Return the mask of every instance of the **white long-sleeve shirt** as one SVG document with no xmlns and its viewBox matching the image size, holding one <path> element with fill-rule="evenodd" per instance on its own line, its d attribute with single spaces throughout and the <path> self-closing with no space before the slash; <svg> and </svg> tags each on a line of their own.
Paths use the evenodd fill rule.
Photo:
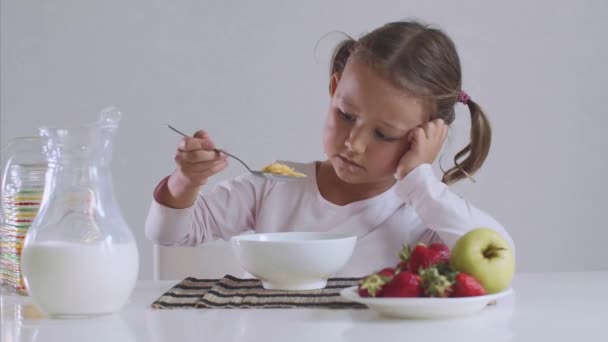
<svg viewBox="0 0 608 342">
<path fill-rule="evenodd" d="M 303 164 L 295 163 L 285 163 L 308 176 L 298 180 L 286 182 L 276 182 L 247 174 L 219 184 L 208 193 L 200 194 L 193 205 L 189 208 L 177 209 L 166 207 L 153 200 L 150 208 L 145 227 L 147 237 L 156 243 L 165 246 L 192 246 L 216 239 L 228 240 L 232 237 L 252 230 L 259 233 L 294 231 L 326 231 L 357 235 L 357 243 L 351 259 L 337 276 L 363 276 L 387 266 L 395 266 L 398 262 L 398 254 L 403 244 L 428 243 L 442 241 L 451 248 L 459 237 L 476 227 L 486 227 L 496 230 L 513 245 L 513 241 L 501 224 L 454 193 L 436 177 L 430 164 L 420 165 L 388 190 L 372 198 L 340 206 L 332 203 L 323 198 L 319 192 L 316 180 L 316 165 L 312 162 Z"/>
</svg>

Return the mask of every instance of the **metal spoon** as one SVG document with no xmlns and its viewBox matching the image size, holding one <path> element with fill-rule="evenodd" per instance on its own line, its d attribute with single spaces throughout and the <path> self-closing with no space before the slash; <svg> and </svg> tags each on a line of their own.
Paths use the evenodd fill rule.
<svg viewBox="0 0 608 342">
<path fill-rule="evenodd" d="M 296 177 L 292 176 L 276 174 L 254 170 L 250 168 L 247 164 L 237 157 L 229 153 L 224 150 L 215 148 L 214 151 L 219 153 L 223 153 L 233 158 L 242 164 L 248 171 L 256 176 L 267 179 L 278 181 L 284 181 L 300 179 L 300 177 Z M 189 136 L 170 125 L 166 124 L 168 128 L 181 135 L 185 137 L 189 137 Z"/>
</svg>

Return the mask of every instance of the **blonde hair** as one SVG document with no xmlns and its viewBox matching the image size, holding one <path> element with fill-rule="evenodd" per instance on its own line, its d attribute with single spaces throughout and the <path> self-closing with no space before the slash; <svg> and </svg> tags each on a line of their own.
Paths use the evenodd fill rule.
<svg viewBox="0 0 608 342">
<path fill-rule="evenodd" d="M 431 119 L 442 118 L 449 126 L 455 119 L 454 107 L 462 90 L 462 81 L 460 61 L 453 41 L 442 31 L 414 21 L 391 22 L 357 39 L 349 38 L 343 41 L 335 48 L 330 67 L 330 76 L 342 72 L 349 58 L 354 55 L 364 61 L 399 89 L 424 99 L 431 109 Z M 471 120 L 470 142 L 455 155 L 453 167 L 444 172 L 442 181 L 447 184 L 452 184 L 464 178 L 470 177 L 481 167 L 489 152 L 491 141 L 491 129 L 489 121 L 480 106 L 469 98 L 466 104 L 470 112 Z"/>
</svg>

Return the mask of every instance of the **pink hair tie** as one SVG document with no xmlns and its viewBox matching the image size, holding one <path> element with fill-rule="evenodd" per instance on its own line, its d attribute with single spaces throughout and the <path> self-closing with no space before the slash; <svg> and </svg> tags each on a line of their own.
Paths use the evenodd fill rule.
<svg viewBox="0 0 608 342">
<path fill-rule="evenodd" d="M 471 98 L 465 91 L 460 91 L 459 95 L 458 96 L 458 102 L 462 103 L 466 105 Z"/>
</svg>

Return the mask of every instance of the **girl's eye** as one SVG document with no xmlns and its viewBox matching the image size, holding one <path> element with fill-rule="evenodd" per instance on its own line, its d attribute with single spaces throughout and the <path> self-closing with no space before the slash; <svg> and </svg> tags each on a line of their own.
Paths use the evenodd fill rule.
<svg viewBox="0 0 608 342">
<path fill-rule="evenodd" d="M 346 121 L 353 122 L 351 121 L 355 121 L 355 117 L 352 115 L 346 113 L 340 110 L 338 110 L 338 114 Z"/>
<path fill-rule="evenodd" d="M 385 135 L 381 132 L 380 131 L 376 131 L 375 133 L 377 137 L 381 140 L 389 142 L 392 142 L 397 140 L 399 139 L 395 138 L 389 137 Z"/>
</svg>

